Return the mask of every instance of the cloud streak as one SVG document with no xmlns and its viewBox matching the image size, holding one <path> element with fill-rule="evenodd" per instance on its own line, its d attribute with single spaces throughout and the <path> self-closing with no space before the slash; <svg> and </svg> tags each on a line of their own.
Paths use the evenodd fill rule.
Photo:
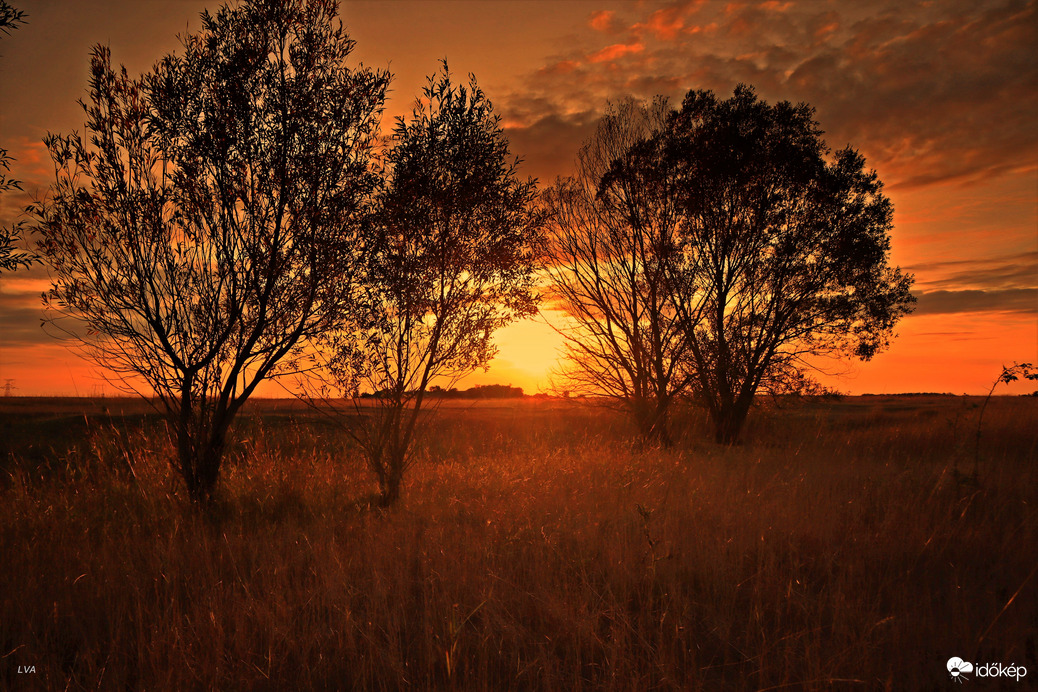
<svg viewBox="0 0 1038 692">
<path fill-rule="evenodd" d="M 983 290 L 1038 289 L 1038 250 L 1003 257 L 948 261 L 912 265 L 906 268 L 910 272 L 927 277 L 916 284 L 923 289 L 936 290 L 970 289 Z"/>
<path fill-rule="evenodd" d="M 965 290 L 951 291 L 947 290 L 927 291 L 916 293 L 918 303 L 913 314 L 917 316 L 928 315 L 981 312 L 1014 313 L 1038 316 L 1038 289 L 1006 289 L 1002 290 Z"/>
</svg>

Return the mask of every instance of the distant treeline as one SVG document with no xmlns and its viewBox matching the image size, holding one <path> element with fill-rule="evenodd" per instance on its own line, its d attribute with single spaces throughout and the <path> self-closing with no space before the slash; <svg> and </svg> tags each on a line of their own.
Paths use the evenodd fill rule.
<svg viewBox="0 0 1038 692">
<path fill-rule="evenodd" d="M 946 397 L 957 396 L 956 394 L 949 392 L 905 392 L 901 393 L 864 393 L 860 396 L 867 397 Z"/>
<path fill-rule="evenodd" d="M 894 393 L 890 394 L 876 393 L 865 393 L 860 396 L 865 397 L 940 397 L 971 396 L 967 394 L 957 395 L 953 393 L 947 392 L 942 393 L 938 392 L 913 392 L 911 393 Z M 1038 397 L 1038 390 L 1030 393 L 1022 393 L 1015 396 Z M 973 396 L 983 396 L 975 394 Z"/>
<path fill-rule="evenodd" d="M 524 394 L 523 388 L 495 384 L 493 385 L 478 385 L 468 389 L 460 390 L 456 388 L 444 389 L 438 386 L 431 386 L 426 395 L 431 397 L 469 399 L 493 399 L 522 398 Z M 378 393 L 362 393 L 360 398 L 376 398 L 384 395 L 379 391 Z"/>
</svg>

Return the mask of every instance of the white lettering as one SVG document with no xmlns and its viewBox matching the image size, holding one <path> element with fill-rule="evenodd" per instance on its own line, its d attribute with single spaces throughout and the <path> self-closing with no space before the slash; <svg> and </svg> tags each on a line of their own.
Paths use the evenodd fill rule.
<svg viewBox="0 0 1038 692">
<path fill-rule="evenodd" d="M 973 664 L 958 657 L 952 657 L 945 663 L 951 678 L 960 682 L 969 678 L 965 674 L 975 672 L 976 677 L 1002 677 L 1013 678 L 1018 682 L 1027 675 L 1027 668 L 1023 666 L 1017 666 L 1014 661 L 1007 665 L 1000 663 Z"/>
<path fill-rule="evenodd" d="M 977 677 L 1003 677 L 1014 678 L 1018 681 L 1027 675 L 1027 668 L 1024 666 L 1016 666 L 1015 663 L 1011 663 L 1007 666 L 1000 663 L 987 663 L 989 664 L 977 665 L 975 668 L 975 673 Z"/>
</svg>

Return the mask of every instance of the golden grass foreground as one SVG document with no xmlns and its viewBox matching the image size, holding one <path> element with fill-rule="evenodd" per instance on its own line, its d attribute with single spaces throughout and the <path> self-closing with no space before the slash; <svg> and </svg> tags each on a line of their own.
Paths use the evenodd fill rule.
<svg viewBox="0 0 1038 692">
<path fill-rule="evenodd" d="M 163 425 L 143 404 L 128 401 L 0 399 L 0 504 L 0 687 L 8 689 L 129 690 L 911 690 L 952 689 L 945 663 L 952 656 L 1028 667 L 1029 684 L 1038 679 L 1038 553 L 1038 398 L 994 398 L 985 415 L 976 481 L 971 478 L 979 400 L 950 397 L 859 397 L 833 401 L 787 402 L 755 411 L 744 444 L 729 449 L 708 443 L 706 420 L 693 410 L 676 427 L 685 433 L 674 450 L 639 447 L 621 419 L 608 411 L 556 400 L 444 405 L 434 416 L 399 505 L 382 513 L 364 502 L 373 488 L 360 458 L 339 435 L 292 401 L 255 402 L 240 425 L 215 506 L 203 514 L 188 505 L 168 467 L 171 443 Z"/>
</svg>

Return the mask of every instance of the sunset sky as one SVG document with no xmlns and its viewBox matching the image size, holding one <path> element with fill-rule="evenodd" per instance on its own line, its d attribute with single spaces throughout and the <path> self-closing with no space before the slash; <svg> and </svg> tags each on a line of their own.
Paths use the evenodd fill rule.
<svg viewBox="0 0 1038 692">
<path fill-rule="evenodd" d="M 1004 364 L 1038 358 L 1038 2 L 955 0 L 917 3 L 836 1 L 795 2 L 458 0 L 343 1 L 340 14 L 358 45 L 353 57 L 369 66 L 388 69 L 395 75 L 383 127 L 408 109 L 425 79 L 445 56 L 456 74 L 473 72 L 501 115 L 514 152 L 523 158 L 525 173 L 545 182 L 571 171 L 574 156 L 610 98 L 668 96 L 677 104 L 688 89 L 707 88 L 726 98 L 739 81 L 753 85 L 763 99 L 812 103 L 832 149 L 853 145 L 879 174 L 895 207 L 892 261 L 916 276 L 917 309 L 900 324 L 892 347 L 868 363 L 829 364 L 824 382 L 844 392 L 986 392 Z M 33 194 L 43 194 L 54 172 L 40 140 L 48 132 L 82 131 L 83 115 L 75 101 L 85 95 L 91 45 L 110 44 L 113 59 L 137 75 L 178 46 L 176 34 L 199 29 L 199 11 L 218 8 L 217 0 L 8 0 L 27 14 L 27 23 L 0 40 L 0 143 L 15 159 L 11 173 L 27 191 L 0 198 L 0 220 L 10 222 Z M 41 329 L 40 293 L 46 286 L 46 270 L 39 268 L 0 276 L 0 386 L 11 377 L 20 395 L 115 393 L 94 370 Z M 499 354 L 488 372 L 471 376 L 463 385 L 497 382 L 536 391 L 547 387 L 559 340 L 545 323 L 541 320 L 515 325 L 498 334 Z M 1035 383 L 1021 383 L 1002 392 L 1031 392 Z"/>
</svg>

